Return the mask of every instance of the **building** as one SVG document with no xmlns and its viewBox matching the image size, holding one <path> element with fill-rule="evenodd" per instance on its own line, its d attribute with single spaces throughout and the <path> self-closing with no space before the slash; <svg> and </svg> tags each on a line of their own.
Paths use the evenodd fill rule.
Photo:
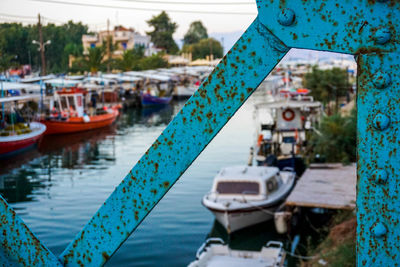
<svg viewBox="0 0 400 267">
<path fill-rule="evenodd" d="M 113 53 L 113 57 L 119 57 L 123 54 L 125 50 L 129 50 L 142 45 L 145 49 L 145 55 L 149 55 L 153 54 L 155 50 L 152 47 L 150 41 L 150 36 L 142 35 L 131 28 L 128 29 L 122 26 L 116 26 L 113 30 L 107 31 L 101 31 L 94 35 L 82 35 L 82 41 L 84 50 L 84 54 L 88 54 L 88 49 L 100 46 L 108 42 L 108 36 L 111 36 L 114 49 Z"/>
</svg>

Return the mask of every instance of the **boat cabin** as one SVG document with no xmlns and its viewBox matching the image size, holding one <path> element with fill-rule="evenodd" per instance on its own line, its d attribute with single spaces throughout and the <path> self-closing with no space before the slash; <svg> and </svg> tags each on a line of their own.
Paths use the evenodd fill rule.
<svg viewBox="0 0 400 267">
<path fill-rule="evenodd" d="M 253 200 L 260 200 L 267 199 L 269 195 L 277 191 L 283 182 L 279 172 L 279 169 L 275 167 L 263 167 L 241 166 L 233 166 L 222 169 L 215 178 L 212 188 L 212 193 L 220 199 L 227 198 L 225 199 L 239 198 L 246 195 L 246 200 L 250 199 Z"/>
<path fill-rule="evenodd" d="M 306 131 L 311 130 L 313 126 L 318 122 L 321 112 L 321 103 L 319 102 L 284 99 L 279 101 L 256 104 L 255 109 L 257 142 L 256 147 L 258 148 L 256 157 L 261 155 L 265 157 L 271 154 L 278 156 L 289 156 L 293 154 L 299 154 L 306 140 Z"/>
<path fill-rule="evenodd" d="M 50 101 L 50 106 L 49 106 L 52 116 L 71 117 L 83 117 L 84 115 L 85 103 L 85 99 L 86 91 L 76 88 L 68 90 L 62 90 L 55 93 L 53 101 Z"/>
</svg>

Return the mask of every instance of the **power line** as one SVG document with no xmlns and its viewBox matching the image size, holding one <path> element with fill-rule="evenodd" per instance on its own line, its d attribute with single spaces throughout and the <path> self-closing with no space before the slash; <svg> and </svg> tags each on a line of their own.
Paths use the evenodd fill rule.
<svg viewBox="0 0 400 267">
<path fill-rule="evenodd" d="M 253 5 L 256 3 L 254 2 L 185 2 L 171 1 L 167 1 L 147 0 L 116 0 L 119 1 L 129 2 L 136 3 L 141 3 L 160 4 L 164 4 L 183 5 L 232 5 Z"/>
<path fill-rule="evenodd" d="M 33 19 L 37 20 L 37 17 L 29 16 L 27 16 L 13 15 L 2 13 L 0 13 L 0 16 L 15 18 L 22 19 Z"/>
<path fill-rule="evenodd" d="M 154 8 L 145 8 L 133 7 L 119 6 L 109 5 L 91 4 L 85 3 L 71 2 L 59 1 L 53 0 L 55 1 L 45 0 L 30 0 L 30 1 L 47 3 L 56 4 L 68 5 L 77 6 L 94 7 L 103 8 L 107 8 L 122 9 L 127 10 L 127 9 L 131 10 L 150 11 L 164 11 L 174 13 L 187 13 L 206 14 L 227 15 L 256 15 L 256 13 L 246 12 L 230 12 L 208 11 L 185 10 L 161 9 L 159 8 L 152 9 Z"/>
</svg>

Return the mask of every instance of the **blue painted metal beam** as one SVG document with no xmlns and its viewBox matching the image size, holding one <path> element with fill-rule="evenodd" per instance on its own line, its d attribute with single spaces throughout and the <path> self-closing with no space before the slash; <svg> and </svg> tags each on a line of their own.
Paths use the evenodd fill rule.
<svg viewBox="0 0 400 267">
<path fill-rule="evenodd" d="M 75 239 L 59 257 L 66 266 L 98 266 L 104 264 L 109 258 L 127 238 L 215 136 L 259 85 L 266 76 L 289 50 L 281 41 L 274 36 L 256 19 L 218 65 L 199 89 L 188 101 L 182 109 L 124 179 Z"/>
<path fill-rule="evenodd" d="M 393 0 L 311 0 L 307 1 L 289 0 L 256 0 L 260 20 L 267 28 L 288 46 L 294 48 L 310 49 L 352 54 L 363 54 L 389 52 L 398 51 L 398 31 L 400 24 L 400 14 L 399 1 Z M 392 40 L 387 43 L 387 39 Z"/>
<path fill-rule="evenodd" d="M 400 82 L 400 51 L 395 53 L 362 55 L 358 57 L 359 69 L 358 81 L 359 85 L 357 102 L 358 106 L 358 181 L 357 214 L 358 221 L 357 230 L 357 248 L 358 252 L 357 259 L 358 266 L 397 266 L 400 262 L 400 171 L 399 167 L 400 159 L 400 141 L 398 137 L 400 130 L 400 92 L 399 88 Z"/>
<path fill-rule="evenodd" d="M 0 265 L 5 266 L 62 266 L 58 258 L 49 251 L 36 237 L 16 214 L 14 210 L 10 207 L 4 199 L 0 195 Z"/>
</svg>

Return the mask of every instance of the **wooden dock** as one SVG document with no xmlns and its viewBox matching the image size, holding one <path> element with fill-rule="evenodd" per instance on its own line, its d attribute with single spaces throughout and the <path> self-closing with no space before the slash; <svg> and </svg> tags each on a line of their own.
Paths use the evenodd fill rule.
<svg viewBox="0 0 400 267">
<path fill-rule="evenodd" d="M 355 208 L 356 204 L 356 184 L 357 180 L 356 171 L 356 165 L 343 166 L 342 164 L 312 164 L 304 173 L 289 196 L 286 201 L 286 206 L 315 207 L 333 209 L 346 209 L 351 210 Z"/>
</svg>

